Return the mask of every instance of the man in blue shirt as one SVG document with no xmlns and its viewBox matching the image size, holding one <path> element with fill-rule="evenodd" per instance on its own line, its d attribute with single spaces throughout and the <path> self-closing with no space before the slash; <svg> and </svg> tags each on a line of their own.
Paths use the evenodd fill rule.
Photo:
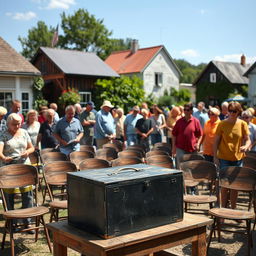
<svg viewBox="0 0 256 256">
<path fill-rule="evenodd" d="M 54 133 L 55 138 L 57 139 L 60 144 L 60 151 L 68 156 L 71 152 L 75 151 L 79 151 L 80 150 L 80 146 L 79 142 L 83 136 L 83 129 L 81 124 L 79 120 L 75 118 L 74 119 L 75 111 L 75 107 L 70 105 L 66 107 L 65 112 L 65 116 L 61 119 L 58 122 L 55 128 Z"/>
<path fill-rule="evenodd" d="M 132 113 L 127 115 L 124 122 L 124 140 L 127 141 L 127 145 L 129 146 L 131 145 L 138 144 L 137 137 L 137 135 L 135 127 L 138 120 L 142 118 L 142 115 L 139 114 L 140 110 L 139 106 L 135 106 L 133 107 L 133 111 Z"/>
<path fill-rule="evenodd" d="M 204 128 L 204 124 L 209 120 L 209 117 L 207 112 L 205 108 L 205 103 L 203 102 L 199 102 L 197 106 L 198 111 L 194 112 L 193 115 L 195 117 L 199 120 L 201 125 L 202 129 Z"/>
<path fill-rule="evenodd" d="M 102 146 L 110 141 L 115 138 L 115 126 L 114 119 L 111 113 L 110 112 L 113 107 L 114 107 L 111 103 L 110 101 L 105 100 L 101 106 L 101 110 L 97 112 L 96 117 L 95 132 L 96 144 L 98 149 L 103 147 Z"/>
</svg>

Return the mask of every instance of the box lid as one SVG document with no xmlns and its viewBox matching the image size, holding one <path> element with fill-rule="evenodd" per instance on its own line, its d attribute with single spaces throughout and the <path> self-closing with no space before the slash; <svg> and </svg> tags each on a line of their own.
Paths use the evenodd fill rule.
<svg viewBox="0 0 256 256">
<path fill-rule="evenodd" d="M 137 180 L 149 178 L 153 178 L 161 176 L 180 174 L 182 171 L 174 169 L 164 168 L 165 167 L 154 166 L 143 164 L 138 164 L 134 165 L 130 165 L 99 169 L 88 170 L 77 172 L 68 173 L 68 180 L 75 177 L 85 179 L 94 182 L 106 184 L 110 184 L 119 182 L 124 182 L 133 180 Z"/>
</svg>

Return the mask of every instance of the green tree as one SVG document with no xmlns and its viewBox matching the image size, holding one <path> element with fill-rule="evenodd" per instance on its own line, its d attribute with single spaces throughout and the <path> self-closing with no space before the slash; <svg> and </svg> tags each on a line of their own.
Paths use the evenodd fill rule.
<svg viewBox="0 0 256 256">
<path fill-rule="evenodd" d="M 145 93 L 143 89 L 143 81 L 136 76 L 131 77 L 124 76 L 119 77 L 121 78 L 113 78 L 108 80 L 106 79 L 98 79 L 96 83 L 95 99 L 94 100 L 98 108 L 102 104 L 103 100 L 110 100 L 113 105 L 118 106 L 123 108 L 125 112 L 129 111 L 134 105 L 141 104 L 145 99 Z"/>
<path fill-rule="evenodd" d="M 107 29 L 103 23 L 103 19 L 98 19 L 93 15 L 92 15 L 86 10 L 82 9 L 78 9 L 73 15 L 66 15 L 64 11 L 61 15 L 61 26 L 63 30 L 64 35 L 60 37 L 60 46 L 63 48 L 71 49 L 70 48 L 82 51 L 86 51 L 95 52 L 99 55 L 104 54 L 105 50 L 108 48 L 111 43 L 109 37 L 111 36 L 112 32 Z"/>
<path fill-rule="evenodd" d="M 22 46 L 22 50 L 21 54 L 26 58 L 31 59 L 35 54 L 39 47 L 50 47 L 53 35 L 55 28 L 51 27 L 49 29 L 46 24 L 42 21 L 38 21 L 37 26 L 32 28 L 28 30 L 28 36 L 27 38 L 18 36 L 18 39 L 20 42 Z"/>
<path fill-rule="evenodd" d="M 193 83 L 198 76 L 206 66 L 206 64 L 202 63 L 196 66 L 191 64 L 185 60 L 181 59 L 176 59 L 175 62 L 181 71 L 183 75 L 180 82 L 183 83 Z"/>
</svg>

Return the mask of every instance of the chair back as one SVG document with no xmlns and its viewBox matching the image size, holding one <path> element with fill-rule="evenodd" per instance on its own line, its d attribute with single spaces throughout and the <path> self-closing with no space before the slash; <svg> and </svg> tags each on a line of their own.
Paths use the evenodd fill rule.
<svg viewBox="0 0 256 256">
<path fill-rule="evenodd" d="M 112 143 L 116 145 L 119 149 L 118 153 L 119 152 L 122 151 L 124 146 L 124 143 L 122 141 L 115 139 L 116 140 L 112 140 Z"/>
<path fill-rule="evenodd" d="M 245 155 L 247 156 L 243 158 L 243 167 L 246 167 L 251 168 L 256 170 L 256 154 L 255 157 Z"/>
<path fill-rule="evenodd" d="M 37 151 L 32 152 L 34 153 L 29 154 L 29 158 L 31 165 L 38 166 L 39 164 L 39 152 Z"/>
<path fill-rule="evenodd" d="M 126 149 L 126 150 L 119 152 L 118 155 L 119 158 L 134 157 L 140 158 L 141 159 L 143 158 L 143 154 L 142 151 L 140 151 L 133 149 Z"/>
<path fill-rule="evenodd" d="M 0 167 L 0 188 L 3 201 L 4 210 L 6 211 L 9 210 L 7 206 L 5 195 L 3 189 L 12 189 L 17 187 L 34 186 L 35 197 L 34 195 L 33 199 L 36 206 L 38 201 L 37 199 L 38 193 L 37 194 L 38 188 L 38 175 L 37 168 L 31 165 L 21 164 L 9 164 L 11 165 L 7 165 Z"/>
<path fill-rule="evenodd" d="M 38 183 L 38 175 L 36 167 L 32 166 L 33 165 L 19 164 L 9 164 L 11 165 L 7 165 L 0 167 L 0 187 L 1 189 L 8 188 L 22 187 L 30 185 L 37 185 Z"/>
<path fill-rule="evenodd" d="M 140 151 L 143 155 L 144 158 L 145 156 L 145 154 L 146 150 L 144 146 L 142 145 L 135 144 L 133 145 L 127 146 L 129 147 L 125 150 L 135 150 Z"/>
<path fill-rule="evenodd" d="M 42 155 L 41 156 L 43 164 L 46 164 L 50 162 L 61 161 L 67 161 L 68 159 L 68 158 L 64 153 L 58 152 L 47 152 Z"/>
<path fill-rule="evenodd" d="M 256 171 L 253 169 L 246 167 L 241 167 L 229 166 L 231 167 L 226 167 L 221 169 L 219 173 L 219 183 L 220 187 L 223 187 L 229 189 L 233 189 L 233 190 L 249 192 L 255 191 L 256 181 Z"/>
<path fill-rule="evenodd" d="M 169 154 L 165 151 L 157 150 L 153 150 L 155 151 L 150 151 L 146 153 L 146 158 L 150 157 L 151 156 L 161 155 L 165 155 L 169 156 Z"/>
<path fill-rule="evenodd" d="M 89 145 L 80 145 L 80 151 L 90 151 L 94 153 L 95 153 L 95 148 L 93 146 Z"/>
<path fill-rule="evenodd" d="M 104 148 L 96 150 L 95 158 L 102 159 L 109 161 L 116 159 L 118 156 L 116 150 L 113 148 Z"/>
<path fill-rule="evenodd" d="M 172 147 L 171 144 L 164 142 L 158 142 L 154 144 L 154 148 L 162 147 L 166 147 L 170 149 L 170 151 Z"/>
<path fill-rule="evenodd" d="M 180 159 L 180 163 L 183 162 L 193 160 L 205 160 L 204 156 L 202 154 L 192 153 L 190 154 L 185 154 L 181 157 L 180 157 L 179 161 Z"/>
<path fill-rule="evenodd" d="M 107 168 L 111 166 L 109 162 L 107 160 L 94 158 L 89 158 L 85 160 L 84 159 L 81 163 L 80 161 L 79 168 L 80 172 L 81 171 L 89 169 L 96 169 Z"/>
<path fill-rule="evenodd" d="M 77 171 L 76 165 L 75 164 L 68 161 L 55 161 L 53 162 L 47 163 L 43 168 L 43 174 L 46 182 L 52 185 L 62 185 L 66 183 L 67 179 L 67 172 L 73 172 Z"/>
<path fill-rule="evenodd" d="M 73 151 L 75 152 L 71 152 L 69 156 L 70 157 L 70 161 L 76 165 L 77 169 L 79 169 L 79 166 L 80 162 L 88 158 L 94 158 L 95 154 L 93 152 L 89 151 Z"/>
<path fill-rule="evenodd" d="M 170 156 L 171 152 L 171 148 L 170 147 L 162 146 L 154 146 L 152 149 L 152 151 L 162 151 L 167 152 Z"/>
<path fill-rule="evenodd" d="M 123 151 L 121 150 L 120 149 L 116 144 L 112 143 L 107 143 L 103 145 L 103 148 L 112 148 L 117 152 Z"/>
<path fill-rule="evenodd" d="M 180 163 L 180 168 L 183 172 L 184 179 L 189 180 L 191 180 L 201 182 L 207 181 L 209 182 L 213 182 L 216 180 L 217 176 L 217 169 L 215 164 L 211 162 L 204 160 L 191 160 L 184 162 Z"/>
<path fill-rule="evenodd" d="M 173 168 L 173 160 L 170 156 L 166 155 L 154 155 L 156 156 L 151 156 L 146 158 L 146 162 L 148 165 L 152 165 L 157 166 L 168 168 Z"/>
<path fill-rule="evenodd" d="M 139 158 L 137 157 L 128 157 L 126 158 L 118 158 L 112 161 L 112 165 L 113 167 L 116 166 L 122 166 L 126 165 L 139 164 L 144 162 Z"/>
</svg>

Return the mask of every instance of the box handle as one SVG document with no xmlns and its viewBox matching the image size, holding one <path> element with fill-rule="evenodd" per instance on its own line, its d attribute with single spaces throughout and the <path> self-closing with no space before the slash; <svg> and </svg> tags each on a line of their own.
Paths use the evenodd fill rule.
<svg viewBox="0 0 256 256">
<path fill-rule="evenodd" d="M 108 174 L 108 176 L 110 176 L 118 174 L 122 171 L 128 170 L 132 170 L 136 172 L 139 172 L 145 170 L 143 168 L 139 168 L 127 167 L 122 167 L 124 168 L 120 168 L 118 169 L 114 172 Z"/>
</svg>

